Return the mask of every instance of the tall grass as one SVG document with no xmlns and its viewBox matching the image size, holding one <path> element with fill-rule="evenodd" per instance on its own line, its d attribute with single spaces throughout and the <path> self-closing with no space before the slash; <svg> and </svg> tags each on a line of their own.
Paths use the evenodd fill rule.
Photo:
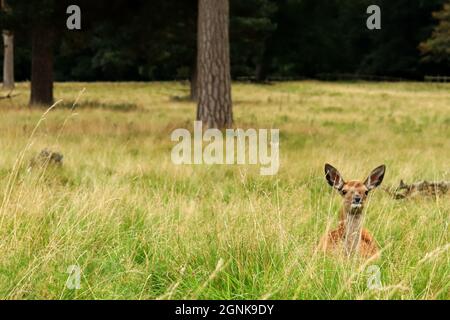
<svg viewBox="0 0 450 320">
<path fill-rule="evenodd" d="M 236 127 L 280 128 L 281 167 L 277 176 L 259 176 L 259 166 L 174 166 L 170 159 L 170 132 L 177 127 L 192 128 L 195 111 L 195 104 L 179 98 L 188 95 L 188 86 L 176 83 L 68 83 L 56 85 L 56 96 L 70 106 L 82 88 L 87 89 L 74 110 L 57 106 L 43 116 L 44 110 L 26 109 L 28 84 L 18 84 L 19 95 L 12 101 L 0 100 L 0 250 L 0 297 L 8 299 L 174 299 L 448 299 L 450 290 L 449 224 L 450 206 L 449 197 L 394 200 L 380 189 L 371 196 L 364 222 L 383 250 L 380 260 L 372 261 L 325 256 L 317 250 L 317 242 L 327 228 L 335 226 L 341 199 L 327 185 L 323 176 L 323 163 L 333 163 L 347 179 L 362 179 L 377 165 L 384 163 L 388 166 L 383 185 L 397 185 L 400 180 L 450 180 L 450 86 L 443 84 L 395 83 L 343 83 L 294 82 L 263 86 L 237 83 L 233 89 Z M 62 168 L 27 169 L 29 158 L 45 147 L 63 152 L 65 162 Z M 66 287 L 70 265 L 80 266 L 82 287 L 76 291 Z M 379 266 L 382 285 L 381 289 L 369 289 L 370 265 Z"/>
</svg>

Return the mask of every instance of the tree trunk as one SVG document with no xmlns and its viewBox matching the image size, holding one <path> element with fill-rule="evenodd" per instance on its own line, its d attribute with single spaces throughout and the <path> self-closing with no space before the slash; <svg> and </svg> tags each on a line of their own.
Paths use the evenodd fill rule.
<svg viewBox="0 0 450 320">
<path fill-rule="evenodd" d="M 50 27 L 35 27 L 32 32 L 32 50 L 31 85 L 31 90 L 30 105 L 45 105 L 50 106 L 53 102 L 53 44 L 54 34 Z"/>
<path fill-rule="evenodd" d="M 199 0 L 197 59 L 197 73 L 198 81 L 197 86 L 198 98 L 197 119 L 203 122 L 204 126 L 211 128 L 227 128 L 232 126 L 233 122 L 231 92 L 230 60 L 229 47 L 229 0 Z"/>
<path fill-rule="evenodd" d="M 11 31 L 4 30 L 3 33 L 4 50 L 3 73 L 3 88 L 8 89 L 13 89 L 15 84 L 14 83 L 14 37 Z"/>
</svg>

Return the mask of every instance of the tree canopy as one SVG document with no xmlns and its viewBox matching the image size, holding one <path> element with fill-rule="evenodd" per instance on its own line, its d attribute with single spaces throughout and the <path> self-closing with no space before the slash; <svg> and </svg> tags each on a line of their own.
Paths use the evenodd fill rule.
<svg viewBox="0 0 450 320">
<path fill-rule="evenodd" d="M 422 51 L 425 55 L 424 61 L 435 61 L 438 63 L 446 63 L 450 66 L 450 2 L 445 4 L 442 10 L 434 13 L 433 15 L 438 21 L 438 25 L 435 27 L 431 38 L 421 44 Z"/>
<path fill-rule="evenodd" d="M 319 77 L 324 74 L 351 73 L 418 79 L 438 71 L 442 74 L 450 72 L 449 55 L 449 0 L 412 0 L 248 0 L 244 1 L 230 0 L 230 33 L 231 73 L 233 78 L 250 77 L 263 80 L 267 77 Z M 30 80 L 31 48 L 30 33 L 37 24 L 50 24 L 57 33 L 54 45 L 54 72 L 56 81 L 133 80 L 141 81 L 156 80 L 189 79 L 192 74 L 196 55 L 197 0 L 177 1 L 172 0 L 134 1 L 115 0 L 109 1 L 65 1 L 47 0 L 39 1 L 11 0 L 7 4 L 12 8 L 9 13 L 1 12 L 0 23 L 3 29 L 13 30 L 15 35 L 16 80 Z M 69 4 L 80 5 L 82 16 L 82 31 L 68 31 L 65 22 L 68 16 L 65 11 Z M 366 8 L 372 4 L 380 5 L 382 14 L 382 30 L 367 30 L 366 25 Z"/>
</svg>

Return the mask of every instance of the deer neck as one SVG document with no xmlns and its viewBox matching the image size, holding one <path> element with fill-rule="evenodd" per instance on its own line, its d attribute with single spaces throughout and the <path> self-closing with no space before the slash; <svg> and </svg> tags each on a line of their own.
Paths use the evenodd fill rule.
<svg viewBox="0 0 450 320">
<path fill-rule="evenodd" d="M 342 235 L 343 237 L 345 252 L 349 255 L 357 251 L 360 243 L 363 217 L 362 212 L 362 208 L 347 208 L 343 207 L 341 214 L 341 219 L 340 223 L 343 233 Z"/>
</svg>

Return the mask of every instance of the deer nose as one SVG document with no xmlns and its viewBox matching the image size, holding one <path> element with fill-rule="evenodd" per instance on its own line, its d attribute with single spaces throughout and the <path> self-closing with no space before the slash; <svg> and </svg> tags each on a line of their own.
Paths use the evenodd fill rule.
<svg viewBox="0 0 450 320">
<path fill-rule="evenodd" d="M 353 201 L 355 203 L 360 203 L 361 201 L 361 197 L 359 195 L 355 195 L 357 196 L 354 196 Z"/>
</svg>

